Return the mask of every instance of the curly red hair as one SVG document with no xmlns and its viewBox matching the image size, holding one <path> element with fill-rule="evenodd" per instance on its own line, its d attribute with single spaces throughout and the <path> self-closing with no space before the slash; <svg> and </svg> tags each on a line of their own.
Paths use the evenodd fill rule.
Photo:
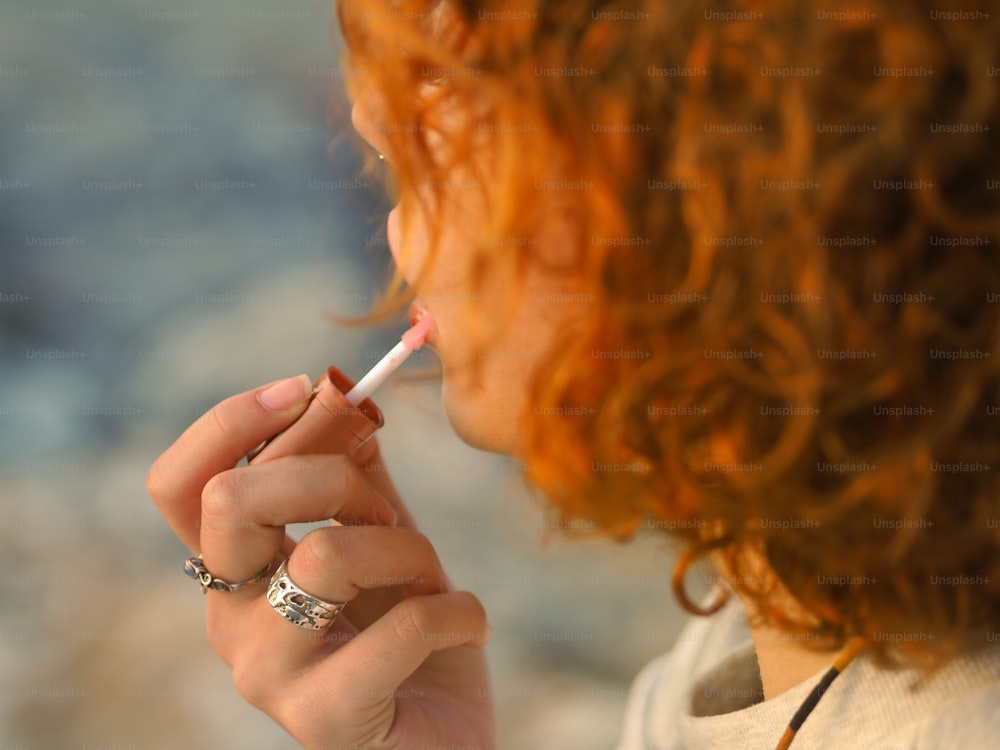
<svg viewBox="0 0 1000 750">
<path fill-rule="evenodd" d="M 454 21 L 431 29 L 433 2 L 339 0 L 339 13 L 357 86 L 371 85 L 384 96 L 388 122 L 409 124 L 386 134 L 397 155 L 399 188 L 437 226 L 447 219 L 447 191 L 421 188 L 489 146 L 489 178 L 478 181 L 491 208 L 488 236 L 525 236 L 541 220 L 539 195 L 568 199 L 582 238 L 577 249 L 581 292 L 594 296 L 593 312 L 580 336 L 549 355 L 533 387 L 525 423 L 527 478 L 565 519 L 582 519 L 619 538 L 652 526 L 681 539 L 691 557 L 718 549 L 728 562 L 735 590 L 759 604 L 763 618 L 827 644 L 860 634 L 881 664 L 923 664 L 984 646 L 1000 625 L 1000 357 L 991 356 L 1000 336 L 1000 159 L 1000 15 L 975 0 L 671 2 L 447 0 Z M 426 145 L 446 101 L 482 114 L 474 131 L 451 140 L 453 162 L 435 161 Z M 485 243 L 477 251 L 480 273 L 533 260 L 531 245 L 497 254 Z M 774 585 L 787 589 L 808 615 L 800 621 L 774 606 Z M 405 94 L 432 80 L 441 94 L 426 99 Z M 750 561 L 762 559 L 775 579 L 756 577 Z"/>
</svg>

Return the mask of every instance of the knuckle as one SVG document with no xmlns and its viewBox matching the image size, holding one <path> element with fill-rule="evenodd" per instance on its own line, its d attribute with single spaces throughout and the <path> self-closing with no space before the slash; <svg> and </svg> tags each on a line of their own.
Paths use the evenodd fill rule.
<svg viewBox="0 0 1000 750">
<path fill-rule="evenodd" d="M 168 482 L 162 461 L 158 459 L 149 469 L 146 476 L 146 486 L 147 492 L 156 505 L 159 506 L 162 500 L 166 495 Z"/>
<path fill-rule="evenodd" d="M 424 533 L 418 530 L 408 530 L 413 535 L 416 545 L 422 551 L 426 551 L 435 554 L 434 547 L 429 537 Z"/>
<path fill-rule="evenodd" d="M 428 567 L 432 567 L 438 564 L 438 558 L 436 550 L 432 542 L 424 533 L 417 531 L 411 531 L 414 537 L 415 547 L 415 554 L 419 556 L 422 563 Z"/>
<path fill-rule="evenodd" d="M 427 640 L 430 629 L 430 613 L 419 598 L 411 598 L 401 601 L 393 610 L 393 619 L 392 623 L 395 634 L 401 642 L 418 642 Z"/>
<path fill-rule="evenodd" d="M 215 607 L 208 607 L 206 612 L 205 625 L 205 632 L 208 641 L 216 653 L 227 665 L 232 666 L 228 653 L 228 649 L 220 648 L 220 644 L 225 644 L 228 640 L 223 637 L 224 629 L 223 620 L 219 613 L 219 608 Z"/>
<path fill-rule="evenodd" d="M 267 696 L 266 685 L 262 683 L 260 667 L 249 659 L 239 659 L 232 666 L 232 681 L 237 691 L 243 699 L 258 709 L 264 710 Z"/>
<path fill-rule="evenodd" d="M 301 540 L 295 550 L 295 566 L 298 574 L 305 577 L 319 579 L 328 577 L 331 571 L 338 570 L 342 568 L 347 553 L 344 535 L 338 532 L 337 528 L 320 528 L 309 532 Z"/>
<path fill-rule="evenodd" d="M 355 474 L 347 462 L 346 457 L 340 454 L 331 454 L 311 457 L 309 466 L 317 475 L 322 477 L 330 494 L 350 497 L 358 487 Z"/>
<path fill-rule="evenodd" d="M 455 592 L 455 595 L 462 597 L 459 601 L 463 601 L 463 606 L 469 609 L 470 621 L 474 623 L 476 627 L 481 627 L 486 625 L 487 621 L 487 613 L 484 605 L 475 595 L 470 592 Z"/>
<path fill-rule="evenodd" d="M 235 650 L 239 642 L 231 630 L 231 624 L 224 615 L 221 607 L 215 606 L 209 606 L 206 613 L 205 630 L 207 640 L 216 655 L 228 666 L 232 669 L 236 653 Z"/>
<path fill-rule="evenodd" d="M 240 473 L 236 469 L 231 469 L 212 476 L 204 486 L 201 497 L 202 503 L 202 514 L 205 519 L 219 519 L 228 517 L 240 506 L 243 493 Z"/>
<path fill-rule="evenodd" d="M 161 508 L 169 504 L 172 498 L 176 495 L 177 485 L 183 483 L 190 468 L 174 459 L 169 451 L 158 457 L 148 470 L 146 476 L 146 490 L 155 504 Z"/>
</svg>

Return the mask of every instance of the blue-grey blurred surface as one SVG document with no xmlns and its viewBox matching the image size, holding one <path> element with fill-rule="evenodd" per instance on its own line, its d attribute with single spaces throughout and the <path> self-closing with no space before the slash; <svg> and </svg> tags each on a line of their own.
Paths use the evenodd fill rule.
<svg viewBox="0 0 1000 750">
<path fill-rule="evenodd" d="M 332 362 L 356 378 L 389 347 L 401 326 L 346 331 L 329 324 L 324 314 L 364 312 L 390 265 L 381 230 L 385 206 L 376 185 L 360 185 L 361 147 L 350 137 L 333 150 L 329 142 L 350 128 L 346 107 L 328 128 L 326 103 L 342 84 L 327 2 L 219 0 L 189 5 L 113 0 L 68 3 L 3 0 L 0 13 L 0 553 L 3 600 L 0 619 L 0 748 L 270 749 L 296 746 L 283 731 L 241 700 L 203 637 L 203 598 L 180 570 L 186 551 L 163 522 L 144 491 L 146 468 L 193 419 L 227 395 L 300 371 L 316 375 Z M 654 539 L 627 546 L 566 542 L 544 525 L 538 503 L 521 490 L 515 465 L 461 445 L 441 415 L 434 384 L 396 384 L 377 395 L 388 422 L 379 437 L 397 485 L 436 546 L 455 585 L 475 591 L 487 606 L 495 636 L 489 650 L 504 749 L 607 748 L 615 743 L 628 681 L 645 660 L 671 646 L 679 619 L 669 595 L 670 552 Z M 433 354 L 419 352 L 413 368 L 434 367 Z"/>
</svg>

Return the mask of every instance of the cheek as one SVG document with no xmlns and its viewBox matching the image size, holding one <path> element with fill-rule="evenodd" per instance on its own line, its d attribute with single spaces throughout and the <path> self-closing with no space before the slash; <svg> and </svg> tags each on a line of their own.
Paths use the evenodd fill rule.
<svg viewBox="0 0 1000 750">
<path fill-rule="evenodd" d="M 475 244 L 474 228 L 481 225 L 470 211 L 459 225 L 446 226 L 429 273 L 417 278 L 427 255 L 426 230 L 416 216 L 405 233 L 399 207 L 389 214 L 387 232 L 390 248 L 400 270 L 435 317 L 435 336 L 429 342 L 443 363 L 443 405 L 450 423 L 460 439 L 480 449 L 516 455 L 520 420 L 525 410 L 528 385 L 542 353 L 566 332 L 570 318 L 567 306 L 548 302 L 564 290 L 562 281 L 549 275 L 529 274 L 521 299 L 496 343 L 496 350 L 485 355 L 471 346 L 466 316 L 470 258 L 467 250 Z M 479 315 L 490 315 L 490 309 L 501 309 L 510 297 L 510 285 L 517 282 L 514 276 L 497 270 L 488 280 L 474 304 Z M 479 364 L 478 376 L 473 377 L 472 364 Z"/>
<path fill-rule="evenodd" d="M 527 302 L 516 313 L 491 352 L 478 352 L 454 342 L 458 345 L 441 353 L 444 365 L 443 400 L 445 411 L 454 430 L 465 442 L 482 449 L 516 456 L 519 451 L 520 422 L 528 405 L 528 390 L 542 357 L 566 332 L 570 319 L 550 306 Z M 475 376 L 467 365 L 473 362 L 480 366 Z"/>
</svg>

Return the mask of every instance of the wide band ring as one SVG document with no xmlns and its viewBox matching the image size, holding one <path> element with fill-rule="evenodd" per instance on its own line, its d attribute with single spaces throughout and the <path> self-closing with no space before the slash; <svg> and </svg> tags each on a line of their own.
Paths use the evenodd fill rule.
<svg viewBox="0 0 1000 750">
<path fill-rule="evenodd" d="M 267 593 L 267 600 L 275 611 L 291 623 L 299 627 L 315 630 L 322 630 L 331 626 L 339 613 L 347 602 L 329 602 L 318 598 L 299 588 L 287 574 L 287 559 L 280 564 L 271 578 Z"/>
<path fill-rule="evenodd" d="M 233 592 L 249 586 L 267 581 L 277 564 L 274 560 L 253 577 L 237 583 L 231 583 L 215 577 L 208 571 L 202 560 L 202 555 L 189 558 L 185 561 L 184 568 L 185 574 L 200 583 L 203 595 L 210 589 L 225 592 Z"/>
</svg>

